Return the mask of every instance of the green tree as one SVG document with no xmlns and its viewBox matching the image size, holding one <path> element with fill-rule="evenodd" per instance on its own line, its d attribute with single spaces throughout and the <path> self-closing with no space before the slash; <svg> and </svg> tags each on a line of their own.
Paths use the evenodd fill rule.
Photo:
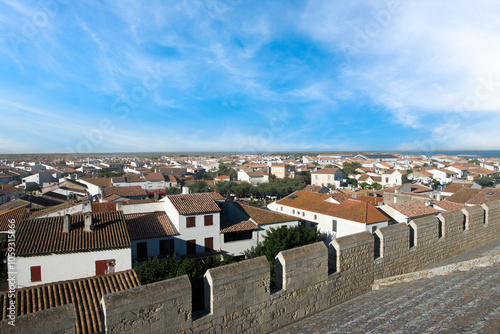
<svg viewBox="0 0 500 334">
<path fill-rule="evenodd" d="M 302 226 L 290 227 L 283 226 L 279 228 L 271 228 L 263 240 L 249 250 L 245 251 L 246 258 L 249 259 L 265 255 L 271 266 L 271 285 L 276 285 L 275 258 L 278 254 L 281 251 L 317 242 L 323 240 L 317 230 L 308 228 Z"/>
<path fill-rule="evenodd" d="M 480 165 L 480 161 L 476 159 L 472 159 L 467 162 L 469 163 L 473 163 L 477 165 Z"/>
<path fill-rule="evenodd" d="M 364 182 L 362 182 L 358 184 L 360 188 L 361 187 L 363 189 L 365 189 L 369 186 L 368 183 Z"/>
<path fill-rule="evenodd" d="M 361 167 L 362 165 L 358 162 L 354 162 L 350 163 L 348 162 L 344 162 L 343 165 L 342 171 L 343 169 L 343 171 L 346 175 L 347 176 L 351 174 L 356 174 L 358 173 L 354 170 Z"/>
<path fill-rule="evenodd" d="M 328 164 L 323 167 L 325 168 L 333 168 L 334 167 L 333 164 Z"/>
<path fill-rule="evenodd" d="M 372 188 L 378 190 L 382 189 L 382 185 L 376 182 L 373 182 L 371 185 Z"/>
<path fill-rule="evenodd" d="M 484 177 L 480 177 L 474 178 L 474 182 L 475 182 L 483 187 L 493 187 L 495 183 L 493 178 L 486 176 L 482 176 Z"/>
<path fill-rule="evenodd" d="M 189 188 L 189 189 L 191 193 L 198 193 L 209 192 L 211 191 L 206 182 L 202 180 L 198 180 L 186 186 Z"/>
<path fill-rule="evenodd" d="M 441 185 L 439 181 L 435 179 L 434 178 L 431 182 L 431 186 L 433 190 L 435 190 Z"/>
<path fill-rule="evenodd" d="M 348 178 L 347 180 L 347 184 L 349 184 L 353 186 L 353 187 L 357 187 L 358 185 L 358 180 L 353 178 Z"/>
</svg>

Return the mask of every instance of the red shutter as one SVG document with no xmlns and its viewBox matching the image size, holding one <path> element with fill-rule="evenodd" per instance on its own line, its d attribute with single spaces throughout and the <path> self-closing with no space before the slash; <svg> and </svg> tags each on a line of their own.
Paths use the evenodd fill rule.
<svg viewBox="0 0 500 334">
<path fill-rule="evenodd" d="M 205 252 L 208 252 L 213 250 L 213 237 L 209 237 L 211 238 L 205 238 Z"/>
<path fill-rule="evenodd" d="M 40 282 L 41 280 L 41 266 L 33 266 L 30 268 L 31 274 L 31 282 Z"/>
<path fill-rule="evenodd" d="M 213 225 L 213 215 L 206 215 L 208 216 L 204 216 L 204 226 L 209 226 Z"/>
<path fill-rule="evenodd" d="M 96 269 L 96 276 L 98 275 L 102 275 L 106 274 L 106 270 L 108 270 L 108 267 L 107 260 L 97 260 L 99 261 L 95 261 Z"/>
<path fill-rule="evenodd" d="M 187 217 L 186 220 L 186 227 L 188 228 L 197 226 L 196 225 L 196 217 Z"/>
</svg>

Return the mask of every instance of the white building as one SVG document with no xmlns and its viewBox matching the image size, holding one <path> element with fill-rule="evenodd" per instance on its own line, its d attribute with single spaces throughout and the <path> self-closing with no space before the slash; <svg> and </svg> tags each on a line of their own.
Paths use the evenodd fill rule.
<svg viewBox="0 0 500 334">
<path fill-rule="evenodd" d="M 337 168 L 324 168 L 311 173 L 311 184 L 319 186 L 326 186 L 331 185 L 336 188 L 340 187 L 341 183 L 346 181 L 346 176 L 341 169 Z"/>
<path fill-rule="evenodd" d="M 219 234 L 220 232 L 220 213 L 221 209 L 209 195 L 205 193 L 197 193 L 195 194 L 189 194 L 169 195 L 162 199 L 165 203 L 165 211 L 175 229 L 178 234 L 175 246 L 176 253 L 180 255 L 192 255 L 216 251 L 221 251 Z"/>
<path fill-rule="evenodd" d="M 127 230 L 124 217 L 122 212 L 107 212 L 109 213 L 80 214 L 38 219 L 25 220 L 19 223 L 16 232 L 16 259 L 14 268 L 9 267 L 9 272 L 17 272 L 16 284 L 18 288 L 60 281 L 93 276 L 131 269 L 131 242 Z"/>
<path fill-rule="evenodd" d="M 350 199 L 339 204 L 335 203 L 330 195 L 301 191 L 297 191 L 292 194 L 278 201 L 268 205 L 268 209 L 300 218 L 305 221 L 307 225 L 317 227 L 320 233 L 322 233 L 330 239 L 365 231 L 373 232 L 377 229 L 388 225 L 390 218 L 381 212 L 374 206 L 362 201 Z"/>
<path fill-rule="evenodd" d="M 245 250 L 247 250 L 261 242 L 271 228 L 290 227 L 299 226 L 301 219 L 293 216 L 283 214 L 260 208 L 234 202 L 226 202 L 224 211 L 227 216 L 227 222 L 221 226 L 220 237 L 221 250 L 225 253 L 236 256 L 243 255 Z"/>
</svg>

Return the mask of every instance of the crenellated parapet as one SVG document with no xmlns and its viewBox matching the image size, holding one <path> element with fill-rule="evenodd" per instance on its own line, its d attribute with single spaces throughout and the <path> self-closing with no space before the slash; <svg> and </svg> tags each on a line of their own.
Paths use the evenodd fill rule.
<svg viewBox="0 0 500 334">
<path fill-rule="evenodd" d="M 374 280 L 425 269 L 444 260 L 489 242 L 500 238 L 500 202 L 491 202 L 483 205 L 416 219 L 407 224 L 391 225 L 377 230 L 374 234 L 364 232 L 335 239 L 327 246 L 322 242 L 280 252 L 275 260 L 277 287 L 270 287 L 270 269 L 268 261 L 262 257 L 208 270 L 205 275 L 205 312 L 193 314 L 189 279 L 185 276 L 138 287 L 107 295 L 102 298 L 102 309 L 106 333 L 175 333 L 179 332 L 200 333 L 259 333 L 268 332 L 371 290 Z"/>
</svg>

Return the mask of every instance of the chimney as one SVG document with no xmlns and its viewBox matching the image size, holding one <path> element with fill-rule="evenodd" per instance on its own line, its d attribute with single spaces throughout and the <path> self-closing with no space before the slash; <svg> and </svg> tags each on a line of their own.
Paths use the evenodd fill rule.
<svg viewBox="0 0 500 334">
<path fill-rule="evenodd" d="M 70 232 L 71 228 L 71 216 L 68 214 L 66 214 L 63 219 L 63 233 L 67 233 Z"/>
<path fill-rule="evenodd" d="M 182 187 L 182 194 L 189 194 L 190 192 L 188 187 Z"/>
<path fill-rule="evenodd" d="M 92 232 L 93 227 L 92 222 L 92 214 L 85 214 L 84 219 L 84 231 L 87 232 Z"/>
</svg>

